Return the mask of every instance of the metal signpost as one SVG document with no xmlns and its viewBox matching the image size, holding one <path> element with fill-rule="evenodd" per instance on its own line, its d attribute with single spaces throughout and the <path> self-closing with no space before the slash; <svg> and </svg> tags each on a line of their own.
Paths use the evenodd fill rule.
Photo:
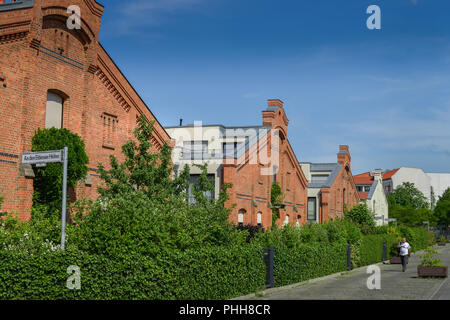
<svg viewBox="0 0 450 320">
<path fill-rule="evenodd" d="M 47 151 L 31 152 L 22 154 L 22 164 L 34 164 L 38 167 L 44 167 L 48 163 L 53 163 L 58 162 L 63 163 L 63 174 L 62 197 L 61 230 L 61 247 L 63 251 L 65 248 L 65 238 L 66 216 L 67 183 L 68 154 L 68 147 L 66 146 L 61 150 Z"/>
</svg>

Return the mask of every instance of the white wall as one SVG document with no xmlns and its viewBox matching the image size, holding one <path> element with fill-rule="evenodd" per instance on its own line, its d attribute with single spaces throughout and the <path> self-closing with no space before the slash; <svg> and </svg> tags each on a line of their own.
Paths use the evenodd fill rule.
<svg viewBox="0 0 450 320">
<path fill-rule="evenodd" d="M 430 203 L 431 190 L 430 177 L 425 173 L 424 173 L 422 169 L 414 168 L 401 167 L 392 177 L 393 187 L 394 189 L 401 185 L 401 184 L 405 182 L 409 182 L 414 183 L 415 187 L 422 192 Z"/>
<path fill-rule="evenodd" d="M 376 217 L 380 217 L 380 219 L 377 219 L 376 222 L 377 225 L 384 225 L 388 224 L 388 204 L 386 196 L 384 190 L 383 185 L 380 180 L 377 184 L 374 192 L 371 199 L 366 199 L 366 203 L 369 209 L 370 209 L 374 212 Z"/>
<path fill-rule="evenodd" d="M 450 173 L 427 173 L 427 175 L 430 179 L 431 186 L 433 187 L 433 190 L 435 194 L 436 202 L 439 198 L 439 196 L 441 196 L 446 189 L 450 187 Z"/>
</svg>

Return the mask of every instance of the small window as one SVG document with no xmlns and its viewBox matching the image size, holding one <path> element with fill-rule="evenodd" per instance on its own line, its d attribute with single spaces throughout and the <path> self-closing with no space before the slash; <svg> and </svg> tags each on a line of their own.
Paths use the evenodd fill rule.
<svg viewBox="0 0 450 320">
<path fill-rule="evenodd" d="M 259 225 L 257 226 L 262 225 L 262 212 L 258 212 L 257 215 L 257 223 Z"/>
<path fill-rule="evenodd" d="M 245 211 L 246 210 L 242 209 L 238 211 L 238 225 L 241 225 L 241 227 L 244 223 L 244 217 Z"/>
<path fill-rule="evenodd" d="M 186 160 L 204 160 L 208 159 L 208 141 L 186 141 L 184 142 L 183 143 L 183 159 Z"/>
<path fill-rule="evenodd" d="M 47 99 L 45 119 L 45 128 L 52 128 L 52 127 L 56 128 L 61 129 L 63 125 L 63 98 L 55 93 L 49 92 L 47 94 Z"/>
<path fill-rule="evenodd" d="M 289 216 L 290 215 L 286 214 L 283 224 L 284 225 L 288 225 L 289 223 Z"/>
</svg>

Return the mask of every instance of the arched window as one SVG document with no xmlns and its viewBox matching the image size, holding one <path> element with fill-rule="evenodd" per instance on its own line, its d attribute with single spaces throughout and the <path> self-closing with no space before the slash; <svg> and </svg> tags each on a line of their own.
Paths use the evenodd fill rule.
<svg viewBox="0 0 450 320">
<path fill-rule="evenodd" d="M 262 225 L 262 212 L 258 212 L 257 215 L 257 223 L 258 227 L 261 227 Z"/>
<path fill-rule="evenodd" d="M 283 224 L 283 226 L 289 224 L 289 216 L 290 215 L 286 214 Z"/>
<path fill-rule="evenodd" d="M 45 128 L 50 128 L 54 127 L 59 129 L 63 127 L 63 105 L 64 99 L 59 95 L 55 93 L 49 91 L 47 94 L 46 112 L 45 117 Z"/>
<path fill-rule="evenodd" d="M 238 212 L 238 225 L 243 225 L 244 223 L 244 215 L 246 211 L 244 209 L 240 209 Z"/>
</svg>

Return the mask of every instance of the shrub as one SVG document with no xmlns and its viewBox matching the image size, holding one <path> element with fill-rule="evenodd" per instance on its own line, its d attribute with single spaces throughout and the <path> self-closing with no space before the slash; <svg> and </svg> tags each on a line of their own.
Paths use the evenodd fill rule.
<svg viewBox="0 0 450 320">
<path fill-rule="evenodd" d="M 261 249 L 257 246 L 242 246 L 240 247 L 216 247 L 188 250 L 184 252 L 174 251 L 152 258 L 136 255 L 122 255 L 112 258 L 99 255 L 92 255 L 71 249 L 36 255 L 25 254 L 20 252 L 0 250 L 0 299 L 36 299 L 40 300 L 55 299 L 76 299 L 109 300 L 122 299 L 226 299 L 254 292 L 264 286 L 265 278 L 264 266 L 261 257 Z M 66 282 L 69 275 L 66 271 L 70 265 L 79 266 L 81 273 L 81 290 L 67 290 Z"/>
<path fill-rule="evenodd" d="M 63 149 L 67 144 L 68 148 L 68 169 L 67 184 L 69 188 L 75 188 L 77 182 L 81 179 L 85 178 L 88 172 L 88 167 L 89 159 L 85 150 L 85 146 L 80 136 L 64 128 L 62 129 L 50 128 L 48 129 L 38 129 L 32 139 L 32 151 L 58 150 Z M 34 184 L 33 203 L 48 205 L 51 209 L 60 209 L 62 200 L 62 180 L 63 172 L 61 163 L 47 163 L 46 167 L 36 169 L 36 175 L 33 182 Z M 50 209 L 49 213 L 54 211 Z"/>
<path fill-rule="evenodd" d="M 345 218 L 352 221 L 359 226 L 363 234 L 368 234 L 372 233 L 375 229 L 376 225 L 373 212 L 369 209 L 365 203 L 354 206 L 350 211 L 345 211 Z"/>
<path fill-rule="evenodd" d="M 274 282 L 275 286 L 281 286 L 303 281 L 346 270 L 347 266 L 346 254 L 347 244 L 343 242 L 328 244 L 330 245 L 317 243 L 300 245 L 294 248 L 289 248 L 281 246 L 274 249 Z"/>
<path fill-rule="evenodd" d="M 363 266 L 372 264 L 377 263 L 382 261 L 383 247 L 383 243 L 386 242 L 387 246 L 386 258 L 388 259 L 392 253 L 392 248 L 398 244 L 396 236 L 387 234 L 375 234 L 373 235 L 366 235 L 362 237 L 359 250 L 360 252 L 360 266 Z"/>
<path fill-rule="evenodd" d="M 424 253 L 419 255 L 422 259 L 420 264 L 419 267 L 434 267 L 438 266 L 440 267 L 444 266 L 440 263 L 442 259 L 437 258 L 433 258 L 434 255 L 438 255 L 443 254 L 436 250 L 432 247 L 427 247 Z"/>
</svg>

